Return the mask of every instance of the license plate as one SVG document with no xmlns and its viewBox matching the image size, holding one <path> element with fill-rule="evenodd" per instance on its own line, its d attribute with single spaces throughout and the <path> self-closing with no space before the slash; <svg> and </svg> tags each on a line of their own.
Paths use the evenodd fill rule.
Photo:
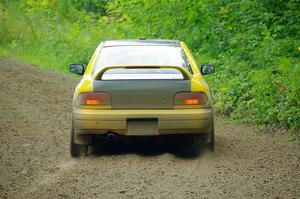
<svg viewBox="0 0 300 199">
<path fill-rule="evenodd" d="M 157 133 L 157 127 L 158 123 L 157 120 L 136 120 L 132 119 L 134 120 L 127 120 L 127 134 L 130 135 L 156 135 Z"/>
</svg>

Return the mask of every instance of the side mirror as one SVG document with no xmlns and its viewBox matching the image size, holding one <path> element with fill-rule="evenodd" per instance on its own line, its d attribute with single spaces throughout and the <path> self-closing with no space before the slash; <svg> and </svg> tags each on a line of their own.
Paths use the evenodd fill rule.
<svg viewBox="0 0 300 199">
<path fill-rule="evenodd" d="M 201 66 L 200 70 L 202 75 L 205 75 L 215 73 L 215 69 L 214 65 L 210 64 L 205 64 L 201 65 Z"/>
<path fill-rule="evenodd" d="M 85 70 L 84 66 L 82 65 L 84 64 L 71 64 L 69 68 L 69 71 L 75 74 L 82 75 L 84 74 Z"/>
</svg>

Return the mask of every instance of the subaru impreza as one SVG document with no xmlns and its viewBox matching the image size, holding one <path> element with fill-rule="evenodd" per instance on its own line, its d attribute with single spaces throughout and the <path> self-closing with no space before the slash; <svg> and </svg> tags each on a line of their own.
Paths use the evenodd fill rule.
<svg viewBox="0 0 300 199">
<path fill-rule="evenodd" d="M 100 43 L 86 67 L 82 64 L 71 64 L 69 69 L 73 74 L 84 75 L 74 91 L 73 103 L 70 152 L 72 157 L 87 153 L 88 148 L 95 136 L 105 137 L 111 139 L 117 136 L 129 138 L 139 136 L 167 136 L 171 139 L 178 136 L 188 138 L 181 141 L 187 142 L 191 145 L 195 145 L 195 140 L 200 139 L 204 140 L 210 150 L 214 150 L 214 126 L 213 103 L 209 88 L 202 76 L 215 72 L 215 67 L 210 64 L 204 64 L 198 67 L 196 62 L 186 44 L 181 41 L 136 39 L 138 40 L 113 40 Z M 196 148 L 199 146 L 191 146 Z"/>
</svg>

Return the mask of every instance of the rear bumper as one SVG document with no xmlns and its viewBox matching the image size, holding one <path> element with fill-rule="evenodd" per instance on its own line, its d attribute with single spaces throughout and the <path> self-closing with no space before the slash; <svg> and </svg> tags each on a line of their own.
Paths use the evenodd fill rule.
<svg viewBox="0 0 300 199">
<path fill-rule="evenodd" d="M 126 135 L 130 136 L 132 135 L 128 130 L 128 119 L 157 119 L 157 124 L 156 131 L 149 135 L 181 134 L 208 133 L 211 127 L 213 116 L 213 112 L 211 108 L 199 109 L 173 109 L 129 110 L 97 110 L 73 108 L 74 129 L 76 134 L 105 134 L 109 131 L 115 132 L 121 135 Z M 133 135 L 147 135 L 142 130 L 137 134 Z"/>
</svg>

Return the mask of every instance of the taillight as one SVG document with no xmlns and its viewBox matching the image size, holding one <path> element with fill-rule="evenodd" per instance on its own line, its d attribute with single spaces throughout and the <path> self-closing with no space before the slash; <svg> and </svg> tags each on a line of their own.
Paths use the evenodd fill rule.
<svg viewBox="0 0 300 199">
<path fill-rule="evenodd" d="M 208 100 L 206 94 L 203 92 L 179 92 L 181 93 L 177 93 L 174 100 L 174 108 L 198 108 L 200 107 L 208 104 Z"/>
<path fill-rule="evenodd" d="M 111 107 L 111 102 L 109 94 L 104 92 L 85 92 L 78 95 L 78 105 L 84 108 L 84 107 L 89 108 L 95 108 L 106 109 L 110 109 Z"/>
</svg>

